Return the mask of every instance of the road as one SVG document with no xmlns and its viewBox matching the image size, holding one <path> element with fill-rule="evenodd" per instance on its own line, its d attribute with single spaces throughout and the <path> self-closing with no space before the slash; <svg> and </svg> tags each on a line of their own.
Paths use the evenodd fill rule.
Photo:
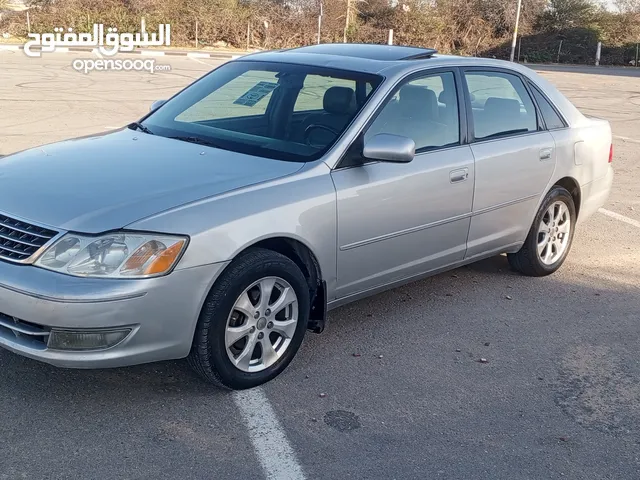
<svg viewBox="0 0 640 480">
<path fill-rule="evenodd" d="M 602 75 L 591 70 L 545 69 L 544 73 L 585 113 L 609 119 L 615 135 L 615 186 L 606 210 L 630 219 L 631 223 L 599 213 L 579 227 L 571 254 L 558 274 L 537 280 L 512 273 L 503 255 L 364 300 L 330 313 L 328 329 L 321 335 L 309 334 L 296 359 L 282 376 L 248 396 L 214 389 L 198 380 L 181 361 L 102 371 L 59 370 L 0 350 L 0 479 L 263 479 L 269 471 L 282 473 L 281 478 L 336 479 L 640 479 L 640 360 L 637 353 L 640 336 L 640 230 L 632 221 L 640 221 L 640 95 L 637 78 L 624 72 Z M 0 155 L 56 140 L 109 130 L 139 118 L 154 100 L 167 97 L 215 66 L 215 61 L 175 57 L 157 59 L 172 66 L 171 72 L 154 73 L 94 72 L 86 76 L 72 70 L 71 61 L 82 54 L 51 54 L 41 59 L 29 59 L 19 52 L 0 51 Z M 264 420 L 261 427 L 251 423 L 253 417 Z"/>
</svg>

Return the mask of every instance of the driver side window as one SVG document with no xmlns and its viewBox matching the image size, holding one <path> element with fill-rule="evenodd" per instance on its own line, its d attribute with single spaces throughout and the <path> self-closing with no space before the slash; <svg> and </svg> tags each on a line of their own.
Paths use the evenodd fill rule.
<svg viewBox="0 0 640 480">
<path fill-rule="evenodd" d="M 416 146 L 416 152 L 458 144 L 460 140 L 459 115 L 455 78 L 452 72 L 443 72 L 411 80 L 403 84 L 383 108 L 365 134 L 365 141 L 375 135 L 382 133 L 393 134 L 412 138 Z"/>
</svg>

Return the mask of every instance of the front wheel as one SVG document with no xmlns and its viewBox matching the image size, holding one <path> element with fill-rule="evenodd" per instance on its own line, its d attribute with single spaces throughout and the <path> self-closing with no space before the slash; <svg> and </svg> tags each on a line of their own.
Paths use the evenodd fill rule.
<svg viewBox="0 0 640 480">
<path fill-rule="evenodd" d="M 198 322 L 188 362 L 197 373 L 206 380 L 219 386 L 235 389 L 251 388 L 271 380 L 282 372 L 294 357 L 302 342 L 308 322 L 310 297 L 309 287 L 302 272 L 292 260 L 276 252 L 263 249 L 254 249 L 244 254 L 230 264 L 218 280 L 207 297 Z"/>
<path fill-rule="evenodd" d="M 558 270 L 565 260 L 571 247 L 577 218 L 573 198 L 566 189 L 556 186 L 546 196 L 538 212 L 528 235 L 521 249 L 516 253 L 507 255 L 512 268 L 526 275 L 533 276 L 545 276 L 553 273 Z"/>
</svg>

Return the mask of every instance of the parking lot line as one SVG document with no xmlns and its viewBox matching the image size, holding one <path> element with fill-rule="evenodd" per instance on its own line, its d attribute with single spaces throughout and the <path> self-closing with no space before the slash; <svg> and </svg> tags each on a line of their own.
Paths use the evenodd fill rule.
<svg viewBox="0 0 640 480">
<path fill-rule="evenodd" d="M 240 411 L 249 431 L 249 435 L 255 451 L 268 480 L 305 480 L 305 475 L 269 401 L 261 389 L 256 388 L 249 390 L 233 392 L 233 400 Z"/>
<path fill-rule="evenodd" d="M 640 140 L 633 139 L 625 136 L 614 135 L 613 137 L 617 139 L 620 139 L 628 142 L 635 143 L 640 143 Z"/>
<path fill-rule="evenodd" d="M 640 229 L 640 222 L 617 213 L 603 208 L 599 208 L 598 212 L 610 217 L 626 223 L 636 227 Z"/>
</svg>

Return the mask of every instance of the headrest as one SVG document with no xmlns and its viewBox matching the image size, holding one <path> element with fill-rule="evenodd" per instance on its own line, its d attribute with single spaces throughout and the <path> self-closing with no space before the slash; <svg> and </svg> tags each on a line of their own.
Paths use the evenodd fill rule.
<svg viewBox="0 0 640 480">
<path fill-rule="evenodd" d="M 436 117 L 438 113 L 438 106 L 435 92 L 425 87 L 412 85 L 408 85 L 401 88 L 399 104 L 405 111 L 415 111 L 416 107 L 419 106 L 421 111 L 431 116 Z"/>
<path fill-rule="evenodd" d="M 490 111 L 493 113 L 498 113 L 509 117 L 520 116 L 520 104 L 518 100 L 493 97 L 489 97 L 485 102 L 484 111 Z"/>
<path fill-rule="evenodd" d="M 439 102 L 444 104 L 447 105 L 453 100 L 455 103 L 455 92 L 450 89 L 445 89 L 439 94 L 438 99 Z"/>
<path fill-rule="evenodd" d="M 329 88 L 325 93 L 323 99 L 323 107 L 326 112 L 334 114 L 347 114 L 352 113 L 353 107 L 355 103 L 355 97 L 353 89 L 346 87 L 335 86 Z"/>
</svg>

